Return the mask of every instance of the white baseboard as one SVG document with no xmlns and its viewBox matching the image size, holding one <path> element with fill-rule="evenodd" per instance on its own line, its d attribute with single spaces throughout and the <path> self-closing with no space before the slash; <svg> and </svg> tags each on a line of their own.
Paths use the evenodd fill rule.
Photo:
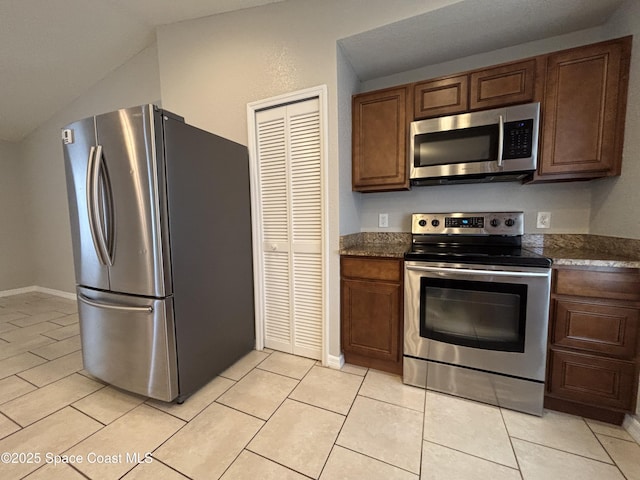
<svg viewBox="0 0 640 480">
<path fill-rule="evenodd" d="M 72 293 L 58 290 L 35 286 L 36 290 L 35 291 L 49 294 L 61 297 L 72 300 L 76 300 L 78 298 L 77 297 L 76 293 Z"/>
<path fill-rule="evenodd" d="M 344 360 L 344 356 L 345 355 L 341 354 L 339 356 L 329 355 L 327 357 L 327 365 L 329 368 L 340 369 L 344 366 L 345 361 Z"/>
<path fill-rule="evenodd" d="M 21 294 L 35 292 L 39 292 L 61 297 L 72 300 L 76 300 L 76 294 L 48 288 L 36 286 L 31 286 L 10 290 L 0 291 L 0 297 L 4 297 Z"/>
<path fill-rule="evenodd" d="M 21 288 L 2 291 L 0 291 L 0 297 L 3 297 L 15 295 L 27 293 L 34 292 L 36 287 L 35 286 L 31 286 L 29 287 L 25 287 Z"/>
<path fill-rule="evenodd" d="M 640 443 L 640 418 L 637 416 L 626 415 L 623 424 L 623 426 L 627 431 L 636 441 L 636 442 Z"/>
</svg>

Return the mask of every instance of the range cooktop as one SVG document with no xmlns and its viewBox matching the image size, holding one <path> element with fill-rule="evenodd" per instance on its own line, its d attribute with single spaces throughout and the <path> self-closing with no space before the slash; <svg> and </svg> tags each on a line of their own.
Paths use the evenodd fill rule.
<svg viewBox="0 0 640 480">
<path fill-rule="evenodd" d="M 437 213 L 412 215 L 412 249 L 404 255 L 406 260 L 473 264 L 528 266 L 550 268 L 552 261 L 548 258 L 521 247 L 521 241 L 524 229 L 524 212 L 485 212 L 483 213 Z"/>
</svg>

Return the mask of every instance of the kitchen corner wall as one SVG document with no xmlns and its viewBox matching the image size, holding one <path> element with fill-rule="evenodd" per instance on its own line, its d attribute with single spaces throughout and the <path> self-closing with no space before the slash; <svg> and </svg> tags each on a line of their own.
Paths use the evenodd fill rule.
<svg viewBox="0 0 640 480">
<path fill-rule="evenodd" d="M 0 141 L 0 206 L 0 225 L 2 229 L 2 244 L 0 250 L 0 291 L 30 286 L 34 265 L 30 245 L 31 234 L 26 205 L 25 183 L 20 152 L 20 144 Z"/>
<path fill-rule="evenodd" d="M 525 232 L 530 233 L 586 233 L 633 238 L 640 238 L 640 218 L 636 211 L 640 201 L 640 138 L 635 134 L 640 128 L 640 1 L 627 0 L 608 22 L 602 26 L 455 60 L 365 82 L 360 87 L 363 92 L 450 74 L 528 57 L 632 34 L 635 35 L 631 66 L 622 177 L 592 181 L 536 185 L 521 185 L 517 183 L 416 187 L 409 192 L 362 194 L 361 212 L 361 231 L 410 231 L 410 212 L 473 210 L 521 210 L 525 212 Z M 551 212 L 551 229 L 536 229 L 536 215 L 538 211 Z M 378 213 L 388 213 L 389 228 L 378 228 Z"/>
<path fill-rule="evenodd" d="M 623 154 L 622 175 L 619 177 L 593 182 L 592 204 L 590 226 L 590 233 L 601 235 L 610 235 L 640 239 L 640 216 L 637 211 L 640 206 L 640 139 L 640 129 L 640 3 L 636 0 L 628 0 L 605 25 L 609 36 L 616 37 L 627 35 L 634 35 L 632 51 L 625 131 L 625 140 Z M 640 400 L 638 407 L 640 413 Z"/>
<path fill-rule="evenodd" d="M 141 52 L 86 92 L 27 137 L 21 144 L 20 166 L 19 173 L 24 177 L 23 194 L 26 200 L 25 211 L 29 227 L 22 240 L 29 250 L 29 273 L 18 282 L 15 278 L 5 278 L 5 271 L 0 264 L 0 290 L 32 285 L 68 292 L 75 292 L 75 282 L 62 146 L 60 138 L 60 128 L 71 122 L 98 113 L 107 112 L 118 108 L 159 101 L 160 96 L 157 51 L 155 44 Z M 21 252 L 16 246 L 14 252 Z"/>
</svg>

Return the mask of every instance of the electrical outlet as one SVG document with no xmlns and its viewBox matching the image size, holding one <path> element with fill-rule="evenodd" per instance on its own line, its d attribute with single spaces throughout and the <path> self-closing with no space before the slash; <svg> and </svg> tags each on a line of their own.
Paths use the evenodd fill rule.
<svg viewBox="0 0 640 480">
<path fill-rule="evenodd" d="M 550 228 L 551 226 L 551 213 L 549 212 L 538 212 L 537 215 L 537 228 L 544 229 Z"/>
<path fill-rule="evenodd" d="M 380 213 L 379 216 L 379 227 L 384 228 L 388 227 L 388 214 L 386 213 Z"/>
</svg>

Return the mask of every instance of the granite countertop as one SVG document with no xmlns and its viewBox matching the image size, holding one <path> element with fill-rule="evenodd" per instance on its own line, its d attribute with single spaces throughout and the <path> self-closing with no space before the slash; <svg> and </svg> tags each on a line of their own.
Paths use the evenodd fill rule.
<svg viewBox="0 0 640 480">
<path fill-rule="evenodd" d="M 621 268 L 640 268 L 640 240 L 582 234 L 566 234 L 530 235 L 524 234 L 522 247 L 553 259 L 554 265 L 614 267 Z M 344 255 L 401 258 L 411 247 L 411 233 L 402 233 L 364 232 L 341 237 L 340 248 L 340 254 Z"/>
<path fill-rule="evenodd" d="M 595 266 L 625 268 L 640 268 L 640 259 L 636 259 L 628 256 L 584 249 L 553 247 L 527 247 L 525 248 L 553 259 L 553 265 L 578 266 Z"/>
<path fill-rule="evenodd" d="M 411 233 L 389 233 L 363 232 L 355 234 L 343 236 L 340 240 L 340 255 L 383 257 L 396 258 L 403 258 L 405 253 L 411 248 Z"/>
<path fill-rule="evenodd" d="M 640 268 L 640 240 L 584 234 L 551 234 L 549 235 L 525 235 L 523 239 L 523 247 L 553 259 L 554 265 L 614 267 L 619 268 Z"/>
</svg>

